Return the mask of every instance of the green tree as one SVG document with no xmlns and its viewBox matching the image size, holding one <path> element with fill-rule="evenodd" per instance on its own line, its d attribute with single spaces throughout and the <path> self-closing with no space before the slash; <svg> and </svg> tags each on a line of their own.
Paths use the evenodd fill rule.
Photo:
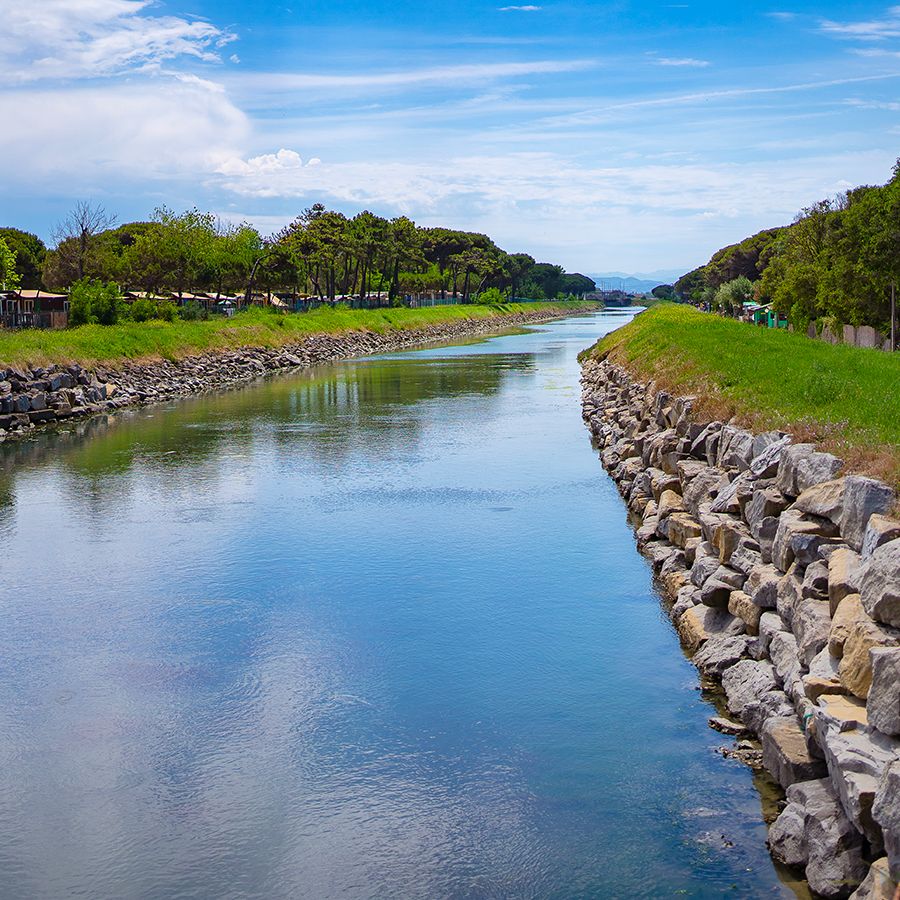
<svg viewBox="0 0 900 900">
<path fill-rule="evenodd" d="M 104 283 L 98 279 L 83 278 L 72 284 L 69 293 L 69 326 L 92 324 L 112 325 L 118 322 L 120 314 L 119 288 L 115 283 L 109 282 Z"/>
<path fill-rule="evenodd" d="M 20 287 L 28 289 L 37 289 L 41 287 L 41 272 L 47 250 L 43 242 L 37 235 L 15 228 L 0 228 L 0 238 L 5 241 L 9 249 L 16 254 L 15 268 L 19 278 Z"/>
<path fill-rule="evenodd" d="M 20 277 L 16 269 L 16 252 L 11 249 L 5 239 L 0 236 L 0 290 L 11 291 L 19 290 Z"/>
</svg>

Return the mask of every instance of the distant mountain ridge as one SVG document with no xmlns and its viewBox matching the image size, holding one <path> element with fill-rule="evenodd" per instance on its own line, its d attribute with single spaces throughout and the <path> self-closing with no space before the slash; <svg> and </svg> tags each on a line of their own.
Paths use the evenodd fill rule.
<svg viewBox="0 0 900 900">
<path fill-rule="evenodd" d="M 647 293 L 660 284 L 671 284 L 684 274 L 677 270 L 660 270 L 655 272 L 630 274 L 621 272 L 593 273 L 587 273 L 588 277 L 596 282 L 598 290 L 603 286 L 635 293 Z"/>
</svg>

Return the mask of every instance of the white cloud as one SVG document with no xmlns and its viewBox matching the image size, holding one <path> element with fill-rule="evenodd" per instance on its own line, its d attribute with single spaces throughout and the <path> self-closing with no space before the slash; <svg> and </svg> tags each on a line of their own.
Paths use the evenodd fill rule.
<svg viewBox="0 0 900 900">
<path fill-rule="evenodd" d="M 542 6 L 530 5 L 515 5 L 500 7 L 499 11 L 505 12 L 510 11 L 537 12 L 542 10 Z"/>
<path fill-rule="evenodd" d="M 11 83 L 26 83 L 46 79 L 72 79 L 114 75 L 137 69 L 156 69 L 165 61 L 180 57 L 189 57 L 209 62 L 219 62 L 218 49 L 235 39 L 234 35 L 202 20 L 144 14 L 152 0 L 0 0 L 0 74 Z"/>
<path fill-rule="evenodd" d="M 678 58 L 674 58 L 664 57 L 656 60 L 657 65 L 669 67 L 681 67 L 704 68 L 710 66 L 710 61 L 690 57 Z"/>
<path fill-rule="evenodd" d="M 827 34 L 841 38 L 869 41 L 876 41 L 900 37 L 900 6 L 894 6 L 887 9 L 884 15 L 880 18 L 851 22 L 838 22 L 830 20 L 823 20 L 820 26 L 822 31 Z"/>
<path fill-rule="evenodd" d="M 269 93 L 305 90 L 343 88 L 371 90 L 432 84 L 441 85 L 452 83 L 479 83 L 483 81 L 540 74 L 575 72 L 595 67 L 595 60 L 543 60 L 520 62 L 465 64 L 383 72 L 345 74 L 317 73 L 269 73 L 259 72 L 242 74 L 237 82 L 238 86 L 262 89 Z"/>
<path fill-rule="evenodd" d="M 109 83 L 58 90 L 30 88 L 0 93 L 0 121 L 16 124 L 0 133 L 0 169 L 17 173 L 17 185 L 51 185 L 57 192 L 64 189 L 75 194 L 98 182 L 102 190 L 120 185 L 123 178 L 139 180 L 142 191 L 154 191 L 154 180 L 193 179 L 210 172 L 237 153 L 249 136 L 250 126 L 246 117 L 229 99 L 220 85 L 188 75 L 175 78 L 162 77 L 130 83 Z"/>
</svg>

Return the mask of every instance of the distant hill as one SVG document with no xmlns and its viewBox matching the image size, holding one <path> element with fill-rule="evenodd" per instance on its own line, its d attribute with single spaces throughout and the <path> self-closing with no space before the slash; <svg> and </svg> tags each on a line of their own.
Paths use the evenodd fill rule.
<svg viewBox="0 0 900 900">
<path fill-rule="evenodd" d="M 612 289 L 618 289 L 633 293 L 647 293 L 660 284 L 671 284 L 684 273 L 673 270 L 661 270 L 657 272 L 631 274 L 619 272 L 597 273 L 589 273 L 588 277 L 594 280 L 600 290 L 602 285 Z"/>
</svg>

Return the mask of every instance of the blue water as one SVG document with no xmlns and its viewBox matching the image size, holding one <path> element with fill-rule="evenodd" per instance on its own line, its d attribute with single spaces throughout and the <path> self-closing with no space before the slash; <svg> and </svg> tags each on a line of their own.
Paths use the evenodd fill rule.
<svg viewBox="0 0 900 900">
<path fill-rule="evenodd" d="M 785 896 L 765 849 L 760 803 L 749 769 L 714 752 L 728 740 L 706 728 L 711 711 L 660 607 L 648 566 L 636 553 L 625 510 L 580 421 L 577 353 L 623 318 L 610 314 L 573 319 L 470 344 L 354 361 L 259 383 L 242 390 L 119 415 L 21 445 L 0 445 L 0 893 L 4 897 L 286 897 L 325 898 Z"/>
</svg>

